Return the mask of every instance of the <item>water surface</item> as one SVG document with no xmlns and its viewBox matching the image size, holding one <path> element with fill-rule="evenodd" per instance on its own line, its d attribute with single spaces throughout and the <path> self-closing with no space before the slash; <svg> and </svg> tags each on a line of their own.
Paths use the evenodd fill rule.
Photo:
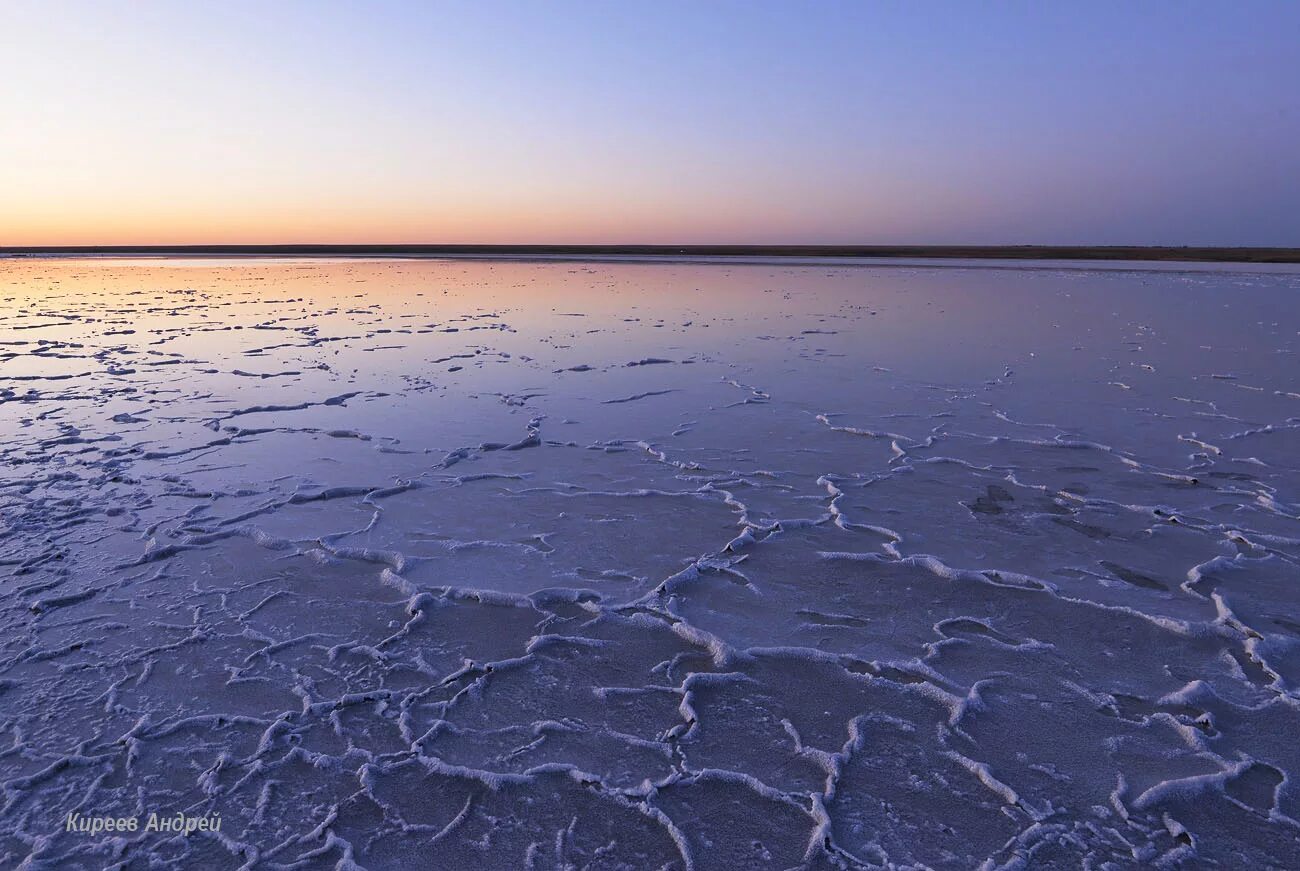
<svg viewBox="0 0 1300 871">
<path fill-rule="evenodd" d="M 515 868 L 1067 867 L 1192 862 L 1279 868 L 1300 863 L 1300 378 L 1300 270 L 1043 264 L 337 261 L 21 260 L 0 263 L 0 782 L 0 867 Z M 67 816 L 156 814 L 220 814 L 220 832 L 69 833 Z"/>
</svg>

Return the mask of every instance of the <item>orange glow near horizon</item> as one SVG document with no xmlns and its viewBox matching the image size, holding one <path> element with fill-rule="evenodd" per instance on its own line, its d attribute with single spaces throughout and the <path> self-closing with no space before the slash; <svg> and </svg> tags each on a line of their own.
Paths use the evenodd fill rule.
<svg viewBox="0 0 1300 871">
<path fill-rule="evenodd" d="M 790 207 L 794 191 L 743 187 L 705 197 L 689 197 L 666 186 L 658 191 L 625 183 L 618 191 L 590 187 L 580 194 L 529 183 L 520 178 L 475 189 L 439 189 L 439 185 L 377 186 L 367 190 L 340 191 L 302 182 L 259 185 L 253 175 L 225 184 L 221 172 L 192 179 L 151 178 L 147 168 L 138 166 L 134 178 L 111 189 L 89 190 L 63 180 L 56 191 L 11 182 L 0 222 L 0 246 L 91 245 L 458 243 L 509 244 L 596 244 L 753 243 L 897 241 L 899 237 L 923 231 L 923 221 L 888 207 L 902 193 L 879 186 L 888 197 L 865 197 L 855 204 L 855 221 L 825 226 L 810 235 L 808 209 Z M 952 202 L 948 215 L 962 215 L 973 205 Z M 834 203 L 830 192 L 821 192 L 824 203 Z M 935 208 L 942 198 L 938 191 L 929 204 Z"/>
</svg>

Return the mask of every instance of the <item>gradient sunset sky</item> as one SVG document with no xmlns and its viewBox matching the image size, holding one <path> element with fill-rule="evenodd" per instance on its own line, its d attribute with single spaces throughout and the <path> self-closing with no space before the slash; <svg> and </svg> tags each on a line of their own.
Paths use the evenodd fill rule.
<svg viewBox="0 0 1300 871">
<path fill-rule="evenodd" d="M 0 245 L 331 242 L 646 243 L 1007 243 L 1300 245 L 1300 2 L 867 3 L 791 2 L 131 3 L 0 0 Z"/>
</svg>

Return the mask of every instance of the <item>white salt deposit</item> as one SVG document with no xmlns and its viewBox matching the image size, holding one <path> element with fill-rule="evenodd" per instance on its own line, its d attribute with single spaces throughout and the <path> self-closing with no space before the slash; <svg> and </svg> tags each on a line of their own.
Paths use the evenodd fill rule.
<svg viewBox="0 0 1300 871">
<path fill-rule="evenodd" d="M 1300 270 L 818 263 L 0 260 L 0 868 L 962 868 L 1300 865 Z M 82 832 L 68 818 L 221 818 L 219 830 Z"/>
</svg>

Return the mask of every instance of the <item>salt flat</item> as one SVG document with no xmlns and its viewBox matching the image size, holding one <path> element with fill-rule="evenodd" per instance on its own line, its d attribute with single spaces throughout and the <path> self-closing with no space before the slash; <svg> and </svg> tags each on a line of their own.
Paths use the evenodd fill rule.
<svg viewBox="0 0 1300 871">
<path fill-rule="evenodd" d="M 0 260 L 0 868 L 696 868 L 1298 866 L 1300 844 L 1300 268 L 706 262 Z M 149 814 L 221 817 L 217 831 L 144 832 Z M 69 832 L 69 816 L 141 819 L 136 832 Z"/>
</svg>

